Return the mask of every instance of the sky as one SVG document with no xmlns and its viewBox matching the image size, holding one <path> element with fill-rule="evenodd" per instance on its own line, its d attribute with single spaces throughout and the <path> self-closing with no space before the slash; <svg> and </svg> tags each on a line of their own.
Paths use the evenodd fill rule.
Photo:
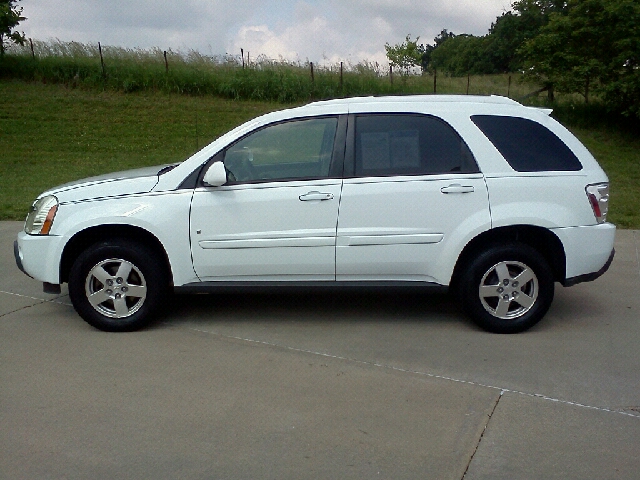
<svg viewBox="0 0 640 480">
<path fill-rule="evenodd" d="M 178 51 L 196 50 L 205 55 L 239 55 L 241 47 L 253 59 L 260 55 L 273 59 L 331 64 L 343 61 L 355 64 L 364 61 L 387 64 L 384 45 L 401 43 L 408 34 L 420 37 L 420 43 L 432 43 L 435 36 L 444 28 L 452 32 L 484 35 L 498 16 L 510 9 L 510 0 L 200 0 L 22 0 L 17 4 L 23 7 L 23 16 L 28 18 L 20 24 L 18 30 L 24 31 L 27 37 L 39 40 L 55 39 L 133 48 L 157 48 Z"/>
</svg>

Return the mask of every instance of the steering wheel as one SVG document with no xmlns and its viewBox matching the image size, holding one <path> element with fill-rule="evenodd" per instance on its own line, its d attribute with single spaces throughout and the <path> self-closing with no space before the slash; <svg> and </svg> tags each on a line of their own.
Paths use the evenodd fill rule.
<svg viewBox="0 0 640 480">
<path fill-rule="evenodd" d="M 252 162 L 253 160 L 253 153 L 246 147 L 240 151 L 228 152 L 224 162 L 226 168 L 228 172 L 229 181 L 242 182 L 254 180 L 255 176 Z"/>
</svg>

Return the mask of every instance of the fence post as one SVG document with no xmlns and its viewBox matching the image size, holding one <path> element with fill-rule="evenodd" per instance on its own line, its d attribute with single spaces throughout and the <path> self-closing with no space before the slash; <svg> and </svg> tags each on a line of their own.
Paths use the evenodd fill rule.
<svg viewBox="0 0 640 480">
<path fill-rule="evenodd" d="M 198 101 L 194 101 L 195 121 L 195 127 L 196 147 L 196 151 L 200 150 L 199 149 L 199 145 L 198 124 L 198 110 L 197 105 L 198 107 Z"/>
<path fill-rule="evenodd" d="M 106 78 L 106 74 L 103 56 L 101 45 L 101 44 L 102 43 L 98 42 L 99 51 L 101 63 L 102 72 L 102 76 L 105 78 Z"/>
<path fill-rule="evenodd" d="M 587 73 L 585 85 L 585 104 L 588 104 L 589 102 L 589 93 L 590 81 L 590 77 Z"/>
<path fill-rule="evenodd" d="M 389 72 L 390 82 L 392 86 L 393 84 L 393 67 L 391 64 L 389 67 Z"/>
<path fill-rule="evenodd" d="M 243 48 L 241 48 L 242 67 L 244 69 L 245 67 L 244 52 Z"/>
<path fill-rule="evenodd" d="M 310 68 L 311 82 L 314 83 L 314 67 L 313 62 L 310 62 Z"/>
<path fill-rule="evenodd" d="M 29 38 L 30 45 L 32 56 L 32 57 L 35 61 L 35 54 L 33 42 L 31 38 Z"/>
<path fill-rule="evenodd" d="M 470 79 L 470 74 L 468 74 L 467 83 L 467 85 L 466 94 L 469 95 Z"/>
<path fill-rule="evenodd" d="M 507 97 L 510 98 L 510 92 L 512 77 L 513 76 L 509 75 L 508 80 L 508 88 Z"/>
<path fill-rule="evenodd" d="M 438 70 L 434 69 L 434 75 L 433 88 L 433 92 L 434 94 L 437 93 L 437 71 Z"/>
<path fill-rule="evenodd" d="M 343 88 L 343 62 L 340 62 L 340 90 L 344 89 Z"/>
<path fill-rule="evenodd" d="M 164 53 L 165 71 L 168 75 L 169 67 L 167 57 L 167 51 L 162 52 Z"/>
</svg>

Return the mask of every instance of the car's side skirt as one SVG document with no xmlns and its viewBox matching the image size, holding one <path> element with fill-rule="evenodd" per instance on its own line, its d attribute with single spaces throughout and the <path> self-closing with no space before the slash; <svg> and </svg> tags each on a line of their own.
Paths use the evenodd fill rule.
<svg viewBox="0 0 640 480">
<path fill-rule="evenodd" d="M 449 286 L 428 282 L 408 281 L 286 281 L 209 281 L 205 282 L 196 282 L 174 287 L 174 292 L 179 294 L 190 293 L 223 293 L 243 291 L 260 292 L 298 292 L 303 291 L 307 292 L 320 291 L 356 291 L 373 292 L 378 291 L 387 293 L 391 291 L 406 293 L 418 291 L 427 291 L 435 293 L 445 293 L 449 290 Z"/>
</svg>

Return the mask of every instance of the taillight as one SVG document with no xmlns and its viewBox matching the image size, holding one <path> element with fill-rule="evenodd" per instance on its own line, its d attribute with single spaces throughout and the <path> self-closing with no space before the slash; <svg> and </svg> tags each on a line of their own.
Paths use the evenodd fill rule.
<svg viewBox="0 0 640 480">
<path fill-rule="evenodd" d="M 607 183 L 590 184 L 585 189 L 589 200 L 598 223 L 605 223 L 608 210 L 609 190 L 609 184 Z"/>
</svg>

